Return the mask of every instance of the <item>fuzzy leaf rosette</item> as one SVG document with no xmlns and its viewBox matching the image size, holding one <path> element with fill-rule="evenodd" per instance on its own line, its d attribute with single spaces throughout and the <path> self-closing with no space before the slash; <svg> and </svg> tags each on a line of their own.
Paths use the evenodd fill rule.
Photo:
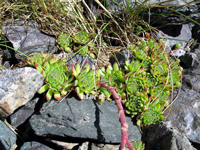
<svg viewBox="0 0 200 150">
<path fill-rule="evenodd" d="M 100 73 L 99 71 L 95 72 L 94 70 L 90 69 L 90 65 L 88 61 L 87 61 L 83 67 L 82 70 L 79 64 L 77 62 L 76 66 L 72 65 L 72 71 L 75 78 L 76 78 L 74 82 L 75 90 L 79 98 L 82 100 L 84 99 L 84 94 L 90 95 L 97 96 L 97 91 L 99 88 L 98 82 L 100 81 Z"/>
<path fill-rule="evenodd" d="M 165 45 L 161 42 L 156 43 L 151 40 L 145 41 L 143 40 L 134 45 L 130 45 L 129 48 L 130 53 L 132 53 L 133 57 L 132 61 L 130 63 L 126 62 L 125 71 L 125 76 L 126 80 L 125 82 L 127 94 L 127 99 L 123 101 L 126 108 L 125 112 L 133 117 L 137 116 L 137 123 L 139 127 L 142 124 L 151 124 L 159 121 L 164 120 L 163 111 L 170 103 L 169 99 L 170 93 L 174 91 L 175 89 L 180 87 L 181 83 L 181 73 L 182 69 L 179 65 L 179 61 L 173 58 L 170 58 L 164 49 Z"/>
<path fill-rule="evenodd" d="M 73 77 L 69 72 L 64 60 L 59 60 L 58 56 L 50 54 L 36 53 L 38 54 L 34 54 L 34 56 L 30 57 L 28 61 L 29 64 L 34 66 L 37 70 L 37 71 L 41 73 L 45 79 L 46 84 L 41 87 L 38 91 L 40 94 L 45 92 L 46 91 L 47 91 L 46 95 L 46 99 L 48 100 L 52 99 L 52 95 L 57 100 L 61 99 L 61 96 L 65 96 L 66 95 L 69 90 L 70 92 L 71 87 L 73 87 Z"/>
</svg>

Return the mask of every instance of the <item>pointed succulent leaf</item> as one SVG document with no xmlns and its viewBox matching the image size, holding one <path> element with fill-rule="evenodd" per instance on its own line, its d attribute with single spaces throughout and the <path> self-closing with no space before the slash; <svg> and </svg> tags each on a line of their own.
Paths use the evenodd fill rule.
<svg viewBox="0 0 200 150">
<path fill-rule="evenodd" d="M 46 98 L 48 101 L 52 98 L 53 94 L 53 90 L 51 89 L 50 88 L 46 94 Z"/>
<path fill-rule="evenodd" d="M 48 90 L 49 87 L 48 84 L 43 85 L 37 92 L 40 94 L 43 93 Z"/>
<path fill-rule="evenodd" d="M 54 98 L 57 100 L 61 99 L 61 94 L 58 92 L 54 92 Z"/>
</svg>

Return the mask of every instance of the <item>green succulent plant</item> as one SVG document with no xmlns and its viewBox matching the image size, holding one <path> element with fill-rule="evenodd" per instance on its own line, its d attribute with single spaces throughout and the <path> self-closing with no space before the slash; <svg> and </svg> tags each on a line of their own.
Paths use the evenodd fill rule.
<svg viewBox="0 0 200 150">
<path fill-rule="evenodd" d="M 89 34 L 84 31 L 80 31 L 82 32 L 74 33 L 73 36 L 73 41 L 76 43 L 87 44 L 90 40 L 90 34 Z"/>
<path fill-rule="evenodd" d="M 78 48 L 78 53 L 81 55 L 87 55 L 89 53 L 89 49 L 97 50 L 94 43 L 90 41 L 91 34 L 86 33 L 85 31 L 80 31 L 82 32 L 75 33 L 71 36 L 70 34 L 60 34 L 58 38 L 58 43 L 61 47 L 61 49 L 63 49 L 67 52 L 69 52 L 73 46 L 74 45 L 76 44 Z M 92 58 L 96 57 L 90 52 L 89 56 Z"/>
<path fill-rule="evenodd" d="M 141 141 L 134 141 L 136 142 L 131 142 L 131 143 L 134 148 L 134 150 L 144 150 L 145 148 L 145 146 L 143 142 Z"/>
<path fill-rule="evenodd" d="M 29 64 L 34 65 L 32 66 L 36 67 L 37 71 L 41 73 L 45 79 L 46 84 L 41 87 L 38 91 L 40 94 L 45 92 L 46 91 L 47 91 L 46 95 L 46 99 L 49 100 L 54 96 L 55 99 L 59 100 L 61 97 L 62 96 L 66 95 L 73 85 L 73 78 L 69 72 L 64 60 L 59 60 L 57 55 L 46 54 L 40 53 L 42 54 L 36 54 L 28 60 Z"/>
<path fill-rule="evenodd" d="M 79 64 L 77 62 L 76 66 L 72 65 L 72 70 L 74 77 L 75 75 L 76 80 L 74 82 L 75 90 L 78 96 L 81 100 L 84 98 L 84 94 L 91 95 L 97 96 L 95 95 L 97 95 L 98 83 L 100 80 L 100 74 L 95 74 L 95 72 L 94 70 L 90 70 L 90 65 L 88 61 L 87 61 L 82 69 L 81 69 Z"/>
<path fill-rule="evenodd" d="M 137 123 L 140 127 L 141 124 L 151 124 L 164 119 L 163 113 L 163 109 L 167 107 L 170 103 L 169 98 L 171 92 L 180 87 L 181 83 L 181 73 L 182 69 L 179 65 L 179 61 L 173 58 L 170 58 L 166 53 L 164 49 L 164 45 L 161 41 L 157 43 L 151 40 L 145 41 L 143 40 L 134 45 L 129 45 L 128 47 L 130 52 L 133 56 L 131 62 L 125 62 L 125 66 L 124 69 L 120 68 L 118 64 L 114 63 L 113 65 L 109 64 L 106 68 L 102 68 L 98 70 L 90 69 L 90 65 L 88 61 L 82 69 L 79 64 L 73 65 L 71 72 L 69 72 L 64 60 L 59 60 L 57 56 L 49 54 L 36 54 L 29 58 L 29 64 L 35 66 L 38 71 L 45 77 L 46 84 L 37 91 L 40 93 L 47 91 L 46 97 L 49 101 L 53 96 L 58 99 L 67 94 L 66 93 L 74 88 L 81 101 L 84 97 L 84 94 L 96 96 L 98 98 L 98 102 L 101 103 L 105 100 L 111 100 L 111 92 L 98 84 L 102 83 L 106 83 L 111 86 L 114 87 L 121 98 L 125 108 L 125 112 L 133 117 L 137 117 Z M 81 37 L 80 40 L 74 42 L 80 42 L 85 44 L 89 41 L 89 37 Z M 87 42 L 83 42 L 85 39 Z"/>
<path fill-rule="evenodd" d="M 71 49 L 72 43 L 72 39 L 70 38 L 70 34 L 60 34 L 58 38 L 58 44 L 67 52 L 69 52 Z"/>
<path fill-rule="evenodd" d="M 169 96 L 172 91 L 177 88 L 180 87 L 181 75 L 182 68 L 179 66 L 179 62 L 174 59 L 169 57 L 164 50 L 164 46 L 162 42 L 157 43 L 150 40 L 147 42 L 143 40 L 139 42 L 135 45 L 129 45 L 129 49 L 133 54 L 133 59 L 130 63 L 126 62 L 125 70 L 124 72 L 126 79 L 125 83 L 126 89 L 127 98 L 123 102 L 125 106 L 125 111 L 133 117 L 137 116 L 137 125 L 146 124 L 151 124 L 159 121 L 164 119 L 163 115 L 162 110 L 169 105 Z"/>
<path fill-rule="evenodd" d="M 117 63 L 114 63 L 112 67 L 110 63 L 105 71 L 104 69 L 101 70 L 102 74 L 102 77 L 101 82 L 107 82 L 107 84 L 113 86 L 111 87 L 116 87 L 116 89 L 119 95 L 124 99 L 125 99 L 126 95 L 124 92 L 125 90 L 125 86 L 124 81 L 125 83 L 125 78 L 123 73 L 120 69 Z M 102 103 L 105 99 L 110 101 L 111 100 L 110 95 L 111 97 L 111 92 L 108 90 L 102 87 L 101 87 L 99 91 L 100 95 L 98 97 L 99 101 L 97 102 Z"/>
</svg>

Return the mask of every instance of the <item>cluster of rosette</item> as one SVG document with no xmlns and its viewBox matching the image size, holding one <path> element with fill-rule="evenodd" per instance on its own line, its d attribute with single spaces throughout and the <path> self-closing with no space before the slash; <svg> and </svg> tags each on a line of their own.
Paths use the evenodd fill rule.
<svg viewBox="0 0 200 150">
<path fill-rule="evenodd" d="M 90 65 L 87 61 L 82 69 L 79 64 L 72 65 L 72 69 L 69 72 L 64 60 L 59 60 L 57 56 L 48 54 L 35 54 L 33 57 L 29 58 L 29 64 L 33 65 L 46 79 L 46 84 L 37 91 L 40 93 L 47 91 L 46 97 L 48 101 L 54 95 L 54 99 L 59 99 L 74 88 L 80 100 L 84 99 L 84 94 L 95 96 L 100 104 L 105 100 L 112 100 L 111 93 L 110 91 L 100 86 L 100 83 L 106 83 L 111 86 L 114 87 L 121 98 L 125 108 L 125 112 L 133 117 L 137 116 L 137 123 L 140 127 L 141 124 L 151 124 L 164 119 L 163 113 L 163 109 L 167 107 L 170 102 L 169 97 L 172 92 L 181 85 L 181 73 L 182 69 L 179 65 L 179 61 L 173 58 L 170 58 L 166 53 L 164 49 L 164 44 L 161 42 L 156 43 L 151 40 L 145 41 L 143 40 L 134 45 L 129 45 L 129 51 L 133 56 L 131 62 L 126 62 L 123 70 L 116 62 L 112 65 L 109 64 L 107 68 L 102 68 L 98 70 L 90 69 Z"/>
<path fill-rule="evenodd" d="M 73 77 L 70 72 L 69 72 L 64 60 L 58 58 L 58 56 L 50 54 L 36 53 L 31 57 L 29 58 L 28 63 L 33 66 L 37 69 L 37 71 L 41 73 L 45 79 L 46 84 L 42 86 L 38 91 L 40 94 L 45 92 L 46 91 L 47 91 L 46 95 L 46 99 L 48 100 L 52 99 L 52 96 L 54 96 L 54 98 L 58 100 L 61 99 L 61 96 L 65 96 L 71 89 L 73 86 Z"/>
<path fill-rule="evenodd" d="M 85 31 L 80 31 L 82 32 L 75 33 L 71 35 L 72 34 L 60 34 L 58 38 L 58 43 L 61 47 L 61 48 L 67 52 L 69 52 L 70 51 L 72 47 L 78 47 L 78 53 L 81 55 L 87 55 L 89 52 L 89 56 L 92 58 L 95 58 L 95 56 L 91 51 L 90 53 L 89 49 L 93 49 L 93 52 L 95 48 L 96 49 L 95 45 L 91 40 L 91 34 L 86 33 Z"/>
</svg>

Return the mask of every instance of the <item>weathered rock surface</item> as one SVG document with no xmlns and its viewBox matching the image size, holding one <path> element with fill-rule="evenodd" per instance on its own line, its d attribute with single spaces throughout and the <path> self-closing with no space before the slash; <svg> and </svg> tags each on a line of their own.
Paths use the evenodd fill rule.
<svg viewBox="0 0 200 150">
<path fill-rule="evenodd" d="M 73 65 L 76 65 L 76 63 L 79 63 L 82 68 L 87 61 L 88 61 L 90 65 L 90 67 L 92 67 L 94 63 L 93 64 L 93 59 L 92 59 L 89 57 L 84 55 L 84 56 L 77 53 L 78 54 L 72 53 L 68 53 L 70 54 L 63 52 L 65 53 L 62 53 L 58 55 L 60 59 L 63 59 L 67 57 L 68 58 L 66 62 L 69 67 L 70 70 L 73 63 Z"/>
<path fill-rule="evenodd" d="M 163 39 L 163 43 L 164 41 L 166 44 L 166 48 L 167 52 L 170 52 L 173 46 L 175 46 L 177 43 L 181 44 L 181 49 L 185 50 L 183 49 L 185 48 L 187 44 L 188 43 L 184 41 L 190 41 L 190 40 L 192 37 L 192 29 L 193 25 L 192 23 L 190 24 L 184 24 L 178 27 L 170 26 L 169 28 L 168 26 L 164 28 L 160 29 L 160 30 L 157 34 L 156 32 L 156 37 Z M 180 56 L 185 54 L 186 53 L 181 52 L 181 55 L 179 53 L 176 55 L 177 54 L 173 54 L 177 56 L 180 57 Z"/>
<path fill-rule="evenodd" d="M 167 126 L 165 123 L 160 122 L 160 123 L 150 125 L 146 127 L 145 138 L 145 150 L 196 150 L 191 144 L 187 138 L 182 134 L 181 134 L 176 130 Z"/>
<path fill-rule="evenodd" d="M 185 134 L 189 140 L 196 143 L 200 143 L 200 92 L 200 69 L 194 69 L 188 71 L 184 73 L 183 78 L 183 83 L 182 88 L 178 97 L 171 107 L 165 112 L 166 119 L 166 123 L 171 127 L 172 127 L 176 128 L 179 132 Z"/>
<path fill-rule="evenodd" d="M 43 52 L 54 53 L 57 49 L 57 47 L 55 45 L 55 40 L 54 38 L 41 33 L 40 30 L 39 25 L 34 21 L 33 20 L 29 21 L 25 20 L 19 20 L 21 19 L 17 20 L 13 20 L 15 21 L 9 20 L 8 19 L 5 23 L 4 21 L 2 28 L 3 32 L 9 40 L 13 45 L 14 49 L 15 49 L 27 55 L 33 53 L 39 52 Z M 25 57 L 21 54 L 17 52 L 15 52 L 15 56 L 17 59 L 21 59 Z M 8 56 L 12 57 L 12 54 L 5 53 L 7 58 Z"/>
<path fill-rule="evenodd" d="M 0 72 L 0 116 L 4 118 L 8 116 L 14 112 L 17 108 L 25 104 L 32 99 L 38 89 L 43 85 L 44 79 L 42 75 L 35 69 L 30 67 L 24 67 L 26 68 L 22 68 L 14 70 L 4 70 Z"/>
<path fill-rule="evenodd" d="M 173 1 L 169 1 L 168 5 L 175 5 L 169 8 L 170 7 L 155 7 L 151 9 L 151 13 L 150 22 L 154 24 L 152 25 L 164 25 L 164 26 L 171 23 L 180 23 L 182 24 L 192 22 L 194 22 L 189 19 L 190 18 L 198 22 L 199 22 L 200 18 L 199 19 L 200 11 L 200 5 L 198 0 L 195 0 L 193 4 L 189 5 L 181 6 L 183 7 L 178 7 L 176 2 L 179 2 L 179 5 L 183 5 L 189 2 L 191 2 L 190 0 L 186 1 L 182 0 L 177 0 Z M 144 20 L 148 20 L 149 16 L 147 15 L 143 17 L 146 19 Z M 183 15 L 188 16 L 187 17 L 183 17 L 185 16 Z M 157 14 L 161 14 L 162 15 L 157 15 Z M 173 10 L 170 10 L 171 8 Z M 175 2 L 174 4 L 172 3 Z M 176 11 L 171 11 L 174 10 Z M 179 14 L 184 14 L 182 15 Z M 178 12 L 180 13 L 177 13 Z"/>
<path fill-rule="evenodd" d="M 34 142 L 25 142 L 21 148 L 19 149 L 22 150 L 52 150 L 54 149 L 50 148 L 47 146 L 37 142 L 33 141 Z"/>
<path fill-rule="evenodd" d="M 3 122 L 0 120 L 0 149 L 3 150 L 9 150 L 14 147 L 15 147 L 15 145 L 17 138 L 16 134 Z"/>
<path fill-rule="evenodd" d="M 112 65 L 116 62 L 118 62 L 121 68 L 124 68 L 125 64 L 125 60 L 126 61 L 130 62 L 132 59 L 132 55 L 125 49 L 121 49 L 123 50 L 119 50 L 121 51 L 119 52 L 114 53 L 114 56 L 111 56 L 110 61 Z"/>
<path fill-rule="evenodd" d="M 9 116 L 10 124 L 15 127 L 17 127 L 25 122 L 35 111 L 37 102 L 38 102 L 39 98 L 36 98 L 28 102 L 18 110 Z"/>
<path fill-rule="evenodd" d="M 58 136 L 63 137 L 69 136 L 70 137 L 75 137 L 80 138 L 97 140 L 102 142 L 115 143 L 121 143 L 121 128 L 118 116 L 118 110 L 116 105 L 114 101 L 110 102 L 105 101 L 102 105 L 98 105 L 95 101 L 88 99 L 82 101 L 75 99 L 77 98 L 65 98 L 62 102 L 58 103 L 53 101 L 46 103 L 40 111 L 40 113 L 31 117 L 30 122 L 32 128 L 35 132 L 36 135 L 46 137 Z M 129 125 L 129 132 L 128 136 L 130 141 L 137 141 L 141 140 L 141 134 L 137 127 L 133 123 L 129 117 L 126 117 L 126 120 Z"/>
<path fill-rule="evenodd" d="M 79 146 L 78 150 L 119 150 L 119 146 L 121 145 L 117 145 L 105 144 L 96 144 L 88 142 L 83 142 L 85 143 L 81 143 L 83 144 Z M 125 149 L 125 150 L 129 150 L 126 146 Z"/>
</svg>

